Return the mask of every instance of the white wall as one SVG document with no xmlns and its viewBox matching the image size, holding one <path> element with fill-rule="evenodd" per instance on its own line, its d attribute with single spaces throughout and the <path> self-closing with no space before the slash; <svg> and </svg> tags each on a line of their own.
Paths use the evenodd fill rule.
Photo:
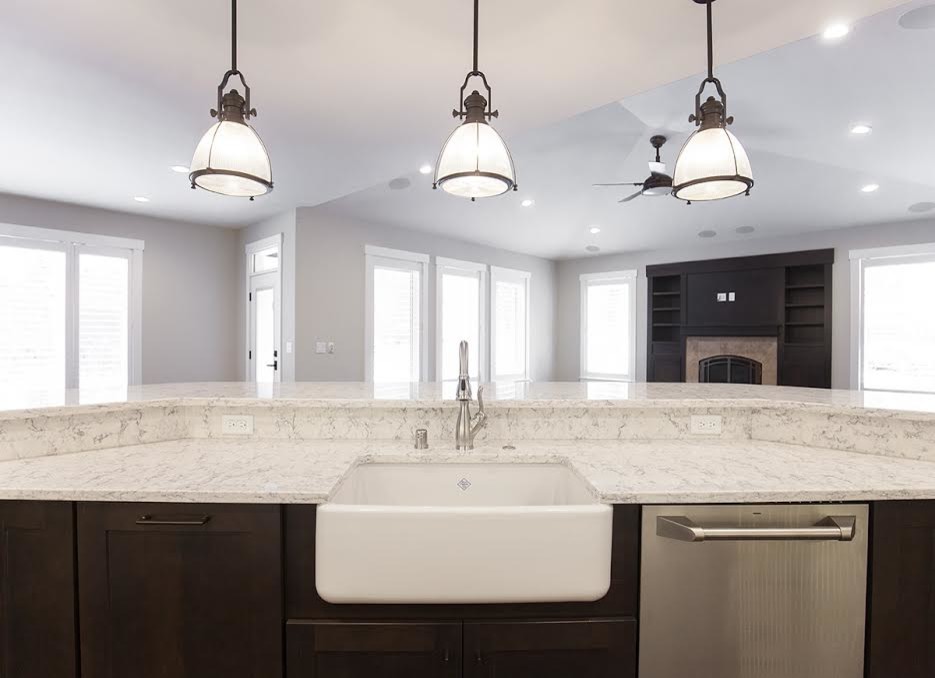
<svg viewBox="0 0 935 678">
<path fill-rule="evenodd" d="M 853 249 L 935 242 L 935 220 L 929 220 L 865 226 L 779 238 L 702 244 L 693 234 L 686 233 L 687 246 L 683 248 L 558 261 L 556 380 L 578 380 L 580 343 L 579 330 L 579 274 L 614 270 L 637 269 L 639 273 L 637 292 L 637 379 L 644 382 L 646 376 L 647 294 L 646 265 L 815 249 L 834 248 L 832 320 L 832 385 L 836 388 L 857 388 L 850 384 L 850 280 L 849 251 Z M 932 303 L 926 297 L 919 303 Z"/>
<path fill-rule="evenodd" d="M 281 233 L 283 237 L 280 258 L 282 268 L 281 307 L 281 381 L 295 381 L 295 352 L 287 354 L 287 341 L 295 345 L 296 309 L 296 210 L 290 210 L 262 222 L 240 229 L 238 279 L 238 309 L 237 373 L 242 381 L 245 377 L 246 364 L 244 359 L 247 341 L 246 334 L 246 265 L 245 246 L 252 242 Z"/>
<path fill-rule="evenodd" d="M 236 230 L 181 222 L 4 194 L 0 194 L 0 222 L 139 239 L 145 241 L 143 260 L 142 378 L 144 383 L 237 380 L 237 330 L 242 331 L 236 323 L 237 310 L 233 291 L 237 283 L 235 262 L 239 236 Z"/>
<path fill-rule="evenodd" d="M 353 221 L 332 214 L 321 208 L 299 208 L 297 212 L 296 287 L 296 378 L 301 381 L 362 381 L 365 377 L 364 357 L 365 245 L 374 245 L 531 271 L 530 306 L 531 379 L 539 381 L 554 379 L 555 293 L 556 262 L 417 231 Z M 429 380 L 435 379 L 435 320 L 434 261 L 428 275 L 428 356 Z M 336 346 L 335 354 L 315 354 L 315 341 L 333 341 Z"/>
</svg>

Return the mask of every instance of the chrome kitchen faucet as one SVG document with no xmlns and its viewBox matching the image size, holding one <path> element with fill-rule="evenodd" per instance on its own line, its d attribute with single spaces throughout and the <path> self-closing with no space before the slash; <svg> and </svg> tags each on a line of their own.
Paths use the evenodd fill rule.
<svg viewBox="0 0 935 678">
<path fill-rule="evenodd" d="M 459 402 L 459 412 L 456 424 L 456 450 L 470 450 L 474 448 L 474 440 L 478 432 L 486 425 L 487 419 L 483 399 L 483 386 L 478 386 L 478 410 L 472 418 L 470 411 L 470 406 L 472 399 L 472 394 L 468 366 L 468 345 L 467 341 L 460 341 L 460 365 L 456 397 Z"/>
</svg>

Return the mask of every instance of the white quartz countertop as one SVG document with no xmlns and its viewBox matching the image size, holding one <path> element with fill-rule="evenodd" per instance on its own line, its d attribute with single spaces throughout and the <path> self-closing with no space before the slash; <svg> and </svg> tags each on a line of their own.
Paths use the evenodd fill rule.
<svg viewBox="0 0 935 678">
<path fill-rule="evenodd" d="M 503 450 L 504 443 L 489 443 L 471 452 L 457 453 L 440 448 L 421 452 L 397 441 L 323 441 L 198 439 L 162 442 L 0 463 L 0 498 L 81 501 L 131 501 L 271 503 L 324 503 L 355 464 L 371 462 L 557 462 L 567 464 L 592 486 L 595 496 L 604 503 L 699 503 L 935 499 L 935 463 L 752 440 L 725 441 L 689 440 L 641 441 L 515 441 L 513 450 Z"/>
<path fill-rule="evenodd" d="M 455 383 L 421 383 L 379 384 L 356 382 L 314 382 L 280 383 L 215 382 L 148 385 L 116 390 L 8 391 L 0 383 L 0 420 L 138 408 L 143 405 L 179 406 L 346 407 L 403 407 L 415 405 L 455 408 Z M 484 385 L 486 402 L 496 407 L 611 408 L 662 408 L 687 405 L 748 407 L 819 408 L 847 412 L 880 411 L 890 413 L 910 413 L 914 419 L 935 420 L 935 394 L 921 394 L 725 384 L 634 383 L 596 382 L 498 382 Z"/>
</svg>

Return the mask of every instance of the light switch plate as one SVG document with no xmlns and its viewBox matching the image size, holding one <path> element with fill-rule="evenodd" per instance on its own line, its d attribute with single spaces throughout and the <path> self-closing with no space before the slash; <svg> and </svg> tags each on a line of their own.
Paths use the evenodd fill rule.
<svg viewBox="0 0 935 678">
<path fill-rule="evenodd" d="M 327 353 L 330 354 L 334 354 L 335 350 L 335 343 L 333 342 L 328 342 L 327 347 Z"/>
<path fill-rule="evenodd" d="M 327 346 L 326 342 L 319 342 L 321 341 L 315 343 L 315 354 L 325 354 L 327 351 Z"/>
<path fill-rule="evenodd" d="M 720 435 L 722 428 L 722 417 L 719 415 L 692 415 L 690 421 L 690 430 L 691 434 L 704 435 Z"/>
<path fill-rule="evenodd" d="M 221 420 L 221 433 L 224 435 L 252 435 L 254 431 L 254 417 L 251 415 L 222 415 Z"/>
<path fill-rule="evenodd" d="M 722 292 L 718 292 L 717 295 L 717 302 L 726 302 L 727 300 L 727 293 Z"/>
<path fill-rule="evenodd" d="M 287 341 L 286 343 L 285 341 L 285 349 L 287 354 L 292 354 L 293 352 L 293 344 L 291 341 Z"/>
</svg>

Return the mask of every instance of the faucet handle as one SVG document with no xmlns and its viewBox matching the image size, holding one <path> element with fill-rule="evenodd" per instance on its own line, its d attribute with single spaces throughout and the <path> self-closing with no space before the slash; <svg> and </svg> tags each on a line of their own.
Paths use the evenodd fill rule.
<svg viewBox="0 0 935 678">
<path fill-rule="evenodd" d="M 477 392 L 478 408 L 478 413 L 486 414 L 485 413 L 484 401 L 483 396 L 484 386 L 478 386 Z"/>
</svg>

